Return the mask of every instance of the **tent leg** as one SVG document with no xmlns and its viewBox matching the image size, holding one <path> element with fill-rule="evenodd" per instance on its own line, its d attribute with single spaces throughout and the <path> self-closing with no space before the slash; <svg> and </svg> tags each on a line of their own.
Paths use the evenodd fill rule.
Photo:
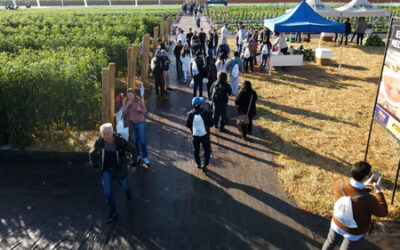
<svg viewBox="0 0 400 250">
<path fill-rule="evenodd" d="M 338 75 L 340 75 L 340 72 L 342 64 L 342 56 L 343 46 L 343 42 L 341 45 L 340 56 L 338 70 Z"/>
</svg>

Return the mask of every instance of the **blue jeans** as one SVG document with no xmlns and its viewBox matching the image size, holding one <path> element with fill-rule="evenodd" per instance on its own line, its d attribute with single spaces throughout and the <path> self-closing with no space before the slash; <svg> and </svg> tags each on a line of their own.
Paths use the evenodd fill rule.
<svg viewBox="0 0 400 250">
<path fill-rule="evenodd" d="M 238 47 L 237 52 L 238 50 L 239 55 L 241 55 L 242 51 L 242 49 L 243 45 L 241 44 L 239 44 Z"/>
<path fill-rule="evenodd" d="M 104 170 L 101 177 L 105 196 L 107 200 L 107 202 L 111 212 L 114 213 L 116 212 L 116 208 L 114 198 L 112 192 L 112 183 L 113 179 L 116 179 L 120 184 L 122 188 L 125 192 L 130 193 L 131 189 L 127 178 L 124 178 L 122 181 L 119 174 L 116 170 Z"/>
<path fill-rule="evenodd" d="M 213 59 L 214 59 L 213 54 L 213 49 L 208 48 L 208 56 L 209 56 Z"/>
<path fill-rule="evenodd" d="M 215 46 L 213 49 L 212 47 L 213 59 L 216 59 L 217 55 L 217 49 Z"/>
<path fill-rule="evenodd" d="M 142 154 L 143 158 L 147 158 L 148 156 L 146 141 L 146 138 L 145 121 L 144 121 L 137 124 L 134 124 L 133 127 L 131 134 L 131 138 L 132 142 L 136 147 L 137 151 L 137 153 L 136 157 L 140 155 L 139 146 L 139 141 L 141 146 Z"/>
<path fill-rule="evenodd" d="M 265 72 L 265 69 L 266 65 L 269 55 L 269 54 L 265 55 L 262 55 L 262 58 L 260 66 L 260 71 Z"/>
</svg>

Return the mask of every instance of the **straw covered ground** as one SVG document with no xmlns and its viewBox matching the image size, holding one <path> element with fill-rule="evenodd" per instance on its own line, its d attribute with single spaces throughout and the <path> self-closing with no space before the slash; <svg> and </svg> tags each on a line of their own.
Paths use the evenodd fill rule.
<svg viewBox="0 0 400 250">
<path fill-rule="evenodd" d="M 358 47 L 351 45 L 343 48 L 343 66 L 339 77 L 337 66 L 340 54 L 340 47 L 336 47 L 334 43 L 322 43 L 322 48 L 329 48 L 333 50 L 332 66 L 319 66 L 313 62 L 306 62 L 304 66 L 289 68 L 285 71 L 274 69 L 271 76 L 264 73 L 252 73 L 242 75 L 241 81 L 250 80 L 259 95 L 256 124 L 262 128 L 264 138 L 267 144 L 275 153 L 276 170 L 280 181 L 289 196 L 293 197 L 301 208 L 310 212 L 326 216 L 331 216 L 333 207 L 333 194 L 332 185 L 338 178 L 349 179 L 351 164 L 364 159 L 365 150 L 371 117 L 377 89 L 384 52 L 384 47 Z M 379 171 L 385 179 L 383 192 L 389 204 L 391 196 L 398 160 L 399 145 L 395 141 L 382 127 L 374 124 L 370 150 L 368 160 L 373 167 L 373 171 Z M 386 219 L 400 220 L 400 190 L 397 190 L 394 204 L 389 206 L 389 215 Z M 318 47 L 318 40 L 314 39 L 309 43 L 304 43 L 305 48 L 309 47 L 314 49 Z M 229 41 L 232 49 L 236 47 L 233 39 Z M 300 44 L 292 44 L 295 48 Z"/>
</svg>

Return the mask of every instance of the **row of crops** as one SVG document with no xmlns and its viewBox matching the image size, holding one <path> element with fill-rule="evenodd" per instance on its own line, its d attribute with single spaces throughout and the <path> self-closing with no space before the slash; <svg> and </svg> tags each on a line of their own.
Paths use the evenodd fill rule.
<svg viewBox="0 0 400 250">
<path fill-rule="evenodd" d="M 158 13 L 144 15 L 138 12 L 126 10 L 122 11 L 106 10 L 70 10 L 66 11 L 54 10 L 38 10 L 15 12 L 0 12 L 0 144 L 10 144 L 14 146 L 24 146 L 31 143 L 34 137 L 42 131 L 67 127 L 77 130 L 93 129 L 100 119 L 101 101 L 101 68 L 106 66 L 108 62 L 117 62 L 117 71 L 126 72 L 126 51 L 130 44 L 139 42 L 142 36 L 148 33 L 152 34 L 155 26 L 160 24 L 167 13 L 157 9 Z"/>
<path fill-rule="evenodd" d="M 241 21 L 246 25 L 253 25 L 257 29 L 263 29 L 264 19 L 269 18 L 273 18 L 281 15 L 287 12 L 286 11 L 294 6 L 232 6 L 234 7 L 226 6 L 228 7 L 222 6 L 224 7 L 216 7 L 210 8 L 210 13 L 212 20 L 217 26 L 221 26 L 225 23 L 235 24 L 239 21 Z M 373 24 L 375 32 L 386 32 L 388 28 L 389 24 L 389 17 L 367 17 L 366 21 Z M 382 8 L 388 9 L 392 11 L 392 16 L 400 16 L 400 7 L 392 6 L 379 6 Z M 357 18 L 351 18 L 351 22 L 354 24 Z M 337 18 L 328 18 L 336 21 L 337 21 Z"/>
</svg>

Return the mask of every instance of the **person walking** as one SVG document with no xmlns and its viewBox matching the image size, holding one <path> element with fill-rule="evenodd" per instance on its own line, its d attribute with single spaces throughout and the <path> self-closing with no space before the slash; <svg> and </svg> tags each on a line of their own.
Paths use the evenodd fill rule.
<svg viewBox="0 0 400 250">
<path fill-rule="evenodd" d="M 359 22 L 357 26 L 356 32 L 357 34 L 357 39 L 356 41 L 358 46 L 362 46 L 362 44 L 365 32 L 368 27 L 368 23 L 365 21 L 365 17 L 362 17 Z"/>
<path fill-rule="evenodd" d="M 228 29 L 228 23 L 224 23 L 226 24 L 222 27 L 220 31 L 221 35 L 221 40 L 225 39 L 225 40 L 229 37 L 227 37 L 230 33 Z"/>
<path fill-rule="evenodd" d="M 218 79 L 211 87 L 211 98 L 213 105 L 213 115 L 214 123 L 215 127 L 219 129 L 220 132 L 225 132 L 225 127 L 224 129 L 226 118 L 227 108 L 230 94 L 232 94 L 232 90 L 230 86 L 227 82 L 227 73 L 221 73 L 218 75 Z"/>
<path fill-rule="evenodd" d="M 193 93 L 193 97 L 196 97 L 197 91 L 198 88 L 199 90 L 199 96 L 202 97 L 203 85 L 204 69 L 204 65 L 203 56 L 201 52 L 197 52 L 196 57 L 191 63 L 191 74 L 193 77 L 194 84 Z"/>
<path fill-rule="evenodd" d="M 176 60 L 176 64 L 177 80 L 182 79 L 183 75 L 182 67 L 181 54 L 181 53 L 183 49 L 183 45 L 181 41 L 182 40 L 178 40 L 178 41 L 174 49 L 174 55 Z"/>
<path fill-rule="evenodd" d="M 271 45 L 269 41 L 268 41 L 264 43 L 261 50 L 261 54 L 262 58 L 260 66 L 260 72 L 265 72 L 265 70 L 267 63 L 269 63 L 270 52 L 271 50 Z"/>
<path fill-rule="evenodd" d="M 226 66 L 226 72 L 229 73 L 230 77 L 230 85 L 232 90 L 232 94 L 235 95 L 239 94 L 238 93 L 238 88 L 240 80 L 240 73 L 244 71 L 244 68 L 242 60 L 240 59 L 238 51 L 235 51 L 234 54 L 234 58 L 229 61 Z"/>
<path fill-rule="evenodd" d="M 216 54 L 218 57 L 221 56 L 223 57 L 221 58 L 228 59 L 230 55 L 230 48 L 228 44 L 225 42 L 227 41 L 226 38 L 222 38 L 222 42 L 218 47 Z"/>
<path fill-rule="evenodd" d="M 206 59 L 205 72 L 207 80 L 207 85 L 206 83 L 207 89 L 207 96 L 210 101 L 211 99 L 211 87 L 213 83 L 217 80 L 217 69 L 215 64 L 213 61 L 211 56 L 207 56 Z"/>
<path fill-rule="evenodd" d="M 156 50 L 156 54 L 151 63 L 151 68 L 154 76 L 155 82 L 155 91 L 156 95 L 160 95 L 161 93 L 161 97 L 164 97 L 165 95 L 164 83 L 163 70 L 162 55 L 161 50 Z"/>
<path fill-rule="evenodd" d="M 192 134 L 193 152 L 197 168 L 202 169 L 204 173 L 208 171 L 208 166 L 211 154 L 210 129 L 213 125 L 213 121 L 212 117 L 211 112 L 203 109 L 203 98 L 199 97 L 194 97 L 192 100 L 192 105 L 193 109 L 187 114 L 186 125 L 191 131 Z M 200 155 L 200 145 L 202 145 L 204 152 L 204 158 L 205 159 L 201 160 Z"/>
<path fill-rule="evenodd" d="M 191 40 L 193 35 L 192 28 L 189 28 L 189 31 L 186 35 L 186 41 L 189 48 L 190 50 L 191 48 Z"/>
<path fill-rule="evenodd" d="M 197 30 L 194 30 L 194 33 L 191 39 L 191 43 L 192 53 L 193 55 L 197 55 L 197 52 L 200 51 L 200 40 L 198 35 Z"/>
<path fill-rule="evenodd" d="M 196 24 L 197 28 L 200 28 L 201 18 L 202 15 L 200 11 L 198 11 L 196 15 Z"/>
<path fill-rule="evenodd" d="M 350 20 L 351 19 L 347 18 L 345 24 L 345 33 L 343 34 L 342 35 L 340 43 L 343 44 L 343 37 L 345 37 L 345 45 L 347 45 L 349 33 L 350 35 L 352 31 Z"/>
<path fill-rule="evenodd" d="M 248 39 L 244 42 L 243 49 L 242 57 L 244 61 L 245 69 L 246 74 L 248 71 L 249 64 L 252 71 L 253 73 L 254 71 L 253 58 L 252 56 L 254 55 L 253 44 L 252 40 L 251 35 L 248 35 Z"/>
<path fill-rule="evenodd" d="M 253 89 L 250 81 L 245 81 L 238 94 L 235 100 L 235 105 L 237 109 L 239 118 L 241 116 L 247 115 L 247 122 L 242 122 L 238 121 L 242 134 L 242 138 L 245 139 L 247 138 L 247 134 L 251 134 L 252 130 L 253 122 L 253 118 L 255 117 L 256 113 L 256 106 L 255 104 L 257 100 L 257 94 Z"/>
<path fill-rule="evenodd" d="M 206 48 L 205 50 L 206 45 L 207 35 L 203 30 L 203 28 L 200 28 L 199 38 L 200 44 L 200 50 L 203 54 L 205 57 L 206 53 Z"/>
<path fill-rule="evenodd" d="M 355 249 L 359 241 L 363 239 L 365 234 L 369 232 L 371 223 L 371 215 L 379 217 L 385 217 L 388 213 L 387 205 L 383 194 L 381 190 L 382 186 L 382 176 L 371 173 L 371 165 L 364 161 L 360 161 L 352 165 L 351 170 L 351 178 L 349 182 L 338 180 L 334 183 L 333 188 L 335 201 L 334 210 L 329 232 L 327 237 L 321 250 L 332 250 L 341 242 L 340 250 L 351 249 Z M 375 195 L 370 194 L 371 190 L 370 188 L 374 188 L 376 192 Z M 350 200 L 350 204 L 345 201 Z"/>
<path fill-rule="evenodd" d="M 130 130 L 130 138 L 138 150 L 135 156 L 139 163 L 141 158 L 145 164 L 149 166 L 150 162 L 148 158 L 148 154 L 146 140 L 146 131 L 145 126 L 146 128 L 145 116 L 147 112 L 144 102 L 140 97 L 136 95 L 135 91 L 132 89 L 128 89 L 127 94 L 127 99 L 123 107 L 123 117 L 128 121 Z M 142 153 L 142 157 L 140 156 L 139 145 Z"/>
<path fill-rule="evenodd" d="M 186 44 L 186 34 L 185 36 L 184 31 L 185 30 L 181 29 L 177 39 L 177 41 L 181 40 L 183 46 L 184 45 Z"/>
<path fill-rule="evenodd" d="M 237 37 L 237 50 L 240 56 L 241 52 L 242 54 L 243 44 L 246 39 L 246 34 L 245 27 L 246 26 L 242 25 L 236 35 Z"/>
<path fill-rule="evenodd" d="M 190 56 L 190 51 L 188 47 L 184 46 L 183 50 L 182 51 L 180 59 L 182 63 L 182 69 L 184 78 L 184 82 L 185 84 L 189 82 L 190 80 L 190 63 L 192 58 Z"/>
<path fill-rule="evenodd" d="M 224 56 L 222 55 L 220 55 L 216 62 L 217 74 L 222 73 L 226 73 L 226 60 Z"/>
<path fill-rule="evenodd" d="M 170 60 L 169 58 L 166 50 L 162 50 L 162 57 L 163 71 L 163 75 L 165 86 L 165 90 L 167 91 L 171 91 L 174 89 L 170 88 L 170 77 L 169 70 Z"/>
<path fill-rule="evenodd" d="M 109 209 L 109 214 L 106 220 L 106 224 L 113 222 L 117 216 L 117 212 L 112 190 L 112 183 L 114 179 L 118 181 L 126 194 L 126 199 L 128 203 L 132 203 L 132 194 L 131 189 L 127 177 L 128 176 L 128 166 L 133 174 L 136 170 L 137 163 L 134 157 L 131 162 L 127 161 L 127 154 L 131 154 L 135 156 L 137 153 L 136 147 L 121 137 L 121 135 L 114 133 L 112 123 L 106 123 L 100 126 L 100 135 L 96 140 L 93 147 L 89 153 L 90 164 L 91 166 L 100 170 L 100 174 L 102 181 L 103 188 Z"/>
<path fill-rule="evenodd" d="M 216 57 L 216 50 L 218 43 L 218 35 L 213 33 L 213 32 L 210 28 L 209 30 L 209 36 L 207 40 L 208 54 L 214 60 Z M 214 52 L 215 50 L 215 54 Z"/>
</svg>

